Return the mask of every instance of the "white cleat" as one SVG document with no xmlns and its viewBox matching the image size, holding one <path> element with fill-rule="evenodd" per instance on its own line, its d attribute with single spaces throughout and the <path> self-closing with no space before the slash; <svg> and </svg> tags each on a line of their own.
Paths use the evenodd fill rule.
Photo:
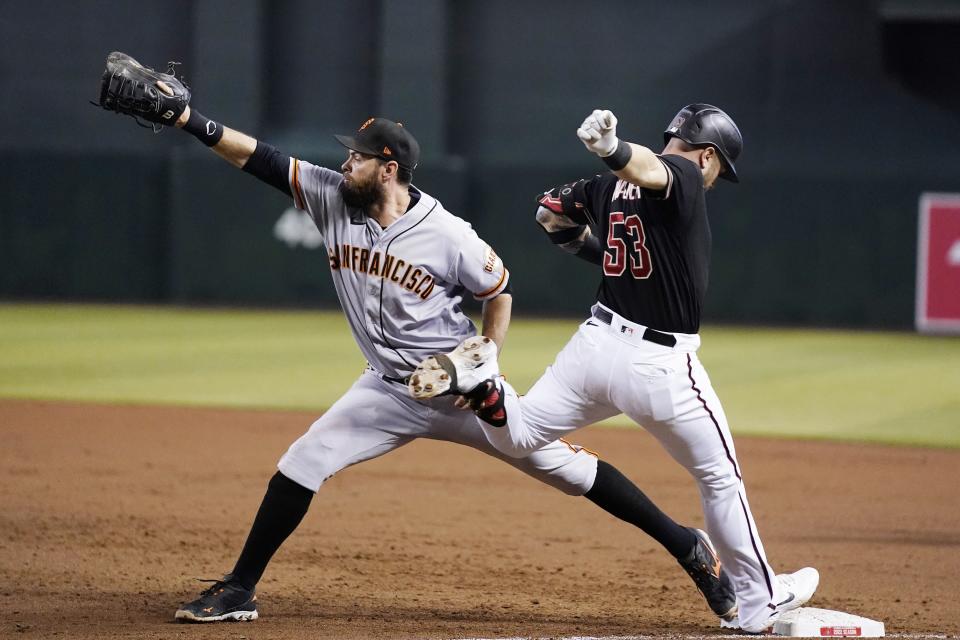
<svg viewBox="0 0 960 640">
<path fill-rule="evenodd" d="M 766 621 L 756 628 L 745 628 L 741 626 L 738 616 L 731 621 L 721 620 L 721 628 L 734 629 L 741 629 L 750 633 L 761 633 L 772 627 L 783 613 L 800 608 L 811 599 L 819 584 L 819 573 L 815 568 L 807 567 L 790 574 L 778 574 L 776 577 L 785 596 L 783 600 L 775 606 L 775 610 Z"/>
<path fill-rule="evenodd" d="M 804 605 L 811 599 L 819 584 L 819 573 L 815 568 L 807 567 L 790 574 L 777 574 L 777 579 L 784 591 L 788 593 L 788 597 L 782 602 L 777 605 L 778 612 L 782 613 L 796 609 Z"/>
<path fill-rule="evenodd" d="M 474 336 L 465 340 L 452 351 L 446 354 L 439 354 L 426 358 L 415 370 L 408 381 L 408 389 L 412 397 L 419 400 L 427 399 L 446 394 L 466 395 L 488 380 L 499 374 L 496 343 L 488 337 Z"/>
</svg>

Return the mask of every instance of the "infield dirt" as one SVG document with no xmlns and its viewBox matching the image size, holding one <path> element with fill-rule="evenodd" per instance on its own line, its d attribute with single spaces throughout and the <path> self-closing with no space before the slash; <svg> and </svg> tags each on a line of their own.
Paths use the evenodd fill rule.
<svg viewBox="0 0 960 640">
<path fill-rule="evenodd" d="M 0 413 L 0 636 L 24 638 L 368 638 L 375 639 L 590 635 L 594 636 L 720 634 L 717 624 L 685 574 L 659 546 L 637 530 L 605 514 L 587 500 L 565 496 L 472 449 L 420 440 L 385 457 L 342 471 L 320 490 L 304 522 L 277 554 L 258 590 L 261 619 L 253 623 L 197 626 L 173 623 L 173 611 L 203 588 L 192 577 L 216 577 L 232 568 L 278 457 L 315 417 L 305 413 L 86 405 L 3 400 Z M 885 621 L 888 633 L 960 633 L 960 451 L 738 438 L 738 453 L 756 519 L 773 567 L 785 572 L 810 564 L 821 570 L 821 585 L 810 605 L 844 610 Z M 640 429 L 587 429 L 574 438 L 620 468 L 677 520 L 702 527 L 699 499 L 691 479 Z"/>
</svg>

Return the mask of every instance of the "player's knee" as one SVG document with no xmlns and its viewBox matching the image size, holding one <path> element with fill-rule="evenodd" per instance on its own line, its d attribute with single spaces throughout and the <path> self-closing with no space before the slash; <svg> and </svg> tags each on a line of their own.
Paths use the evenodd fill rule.
<svg viewBox="0 0 960 640">
<path fill-rule="evenodd" d="M 559 470 L 544 477 L 540 478 L 543 482 L 569 496 L 574 497 L 580 497 L 586 494 L 592 484 L 592 479 L 584 469 L 568 469 L 566 470 Z"/>
<path fill-rule="evenodd" d="M 290 446 L 278 462 L 278 468 L 282 474 L 294 482 L 315 492 L 331 477 L 344 466 L 340 456 L 335 455 L 337 448 L 308 432 Z"/>
<path fill-rule="evenodd" d="M 718 498 L 732 493 L 734 494 L 738 492 L 740 484 L 740 480 L 734 471 L 721 468 L 722 469 L 694 470 L 693 472 L 697 480 L 701 493 L 704 498 Z"/>
<path fill-rule="evenodd" d="M 534 436 L 523 429 L 512 426 L 492 427 L 484 425 L 483 427 L 489 442 L 502 454 L 515 459 L 527 458 L 533 453 L 548 443 Z"/>
<path fill-rule="evenodd" d="M 582 497 L 594 484 L 597 472 L 597 457 L 583 450 L 566 449 L 562 451 L 558 448 L 552 451 L 542 451 L 514 465 L 520 470 L 569 496 Z"/>
<path fill-rule="evenodd" d="M 524 440 L 512 440 L 510 444 L 504 447 L 503 453 L 514 458 L 525 458 L 529 456 L 535 451 L 542 447 L 544 443 Z"/>
</svg>

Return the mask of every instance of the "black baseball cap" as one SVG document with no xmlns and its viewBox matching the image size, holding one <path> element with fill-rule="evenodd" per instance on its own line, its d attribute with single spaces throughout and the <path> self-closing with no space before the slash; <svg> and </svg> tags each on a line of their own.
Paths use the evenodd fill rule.
<svg viewBox="0 0 960 640">
<path fill-rule="evenodd" d="M 394 160 L 403 168 L 412 171 L 416 168 L 419 160 L 420 150 L 418 142 L 401 123 L 397 123 L 387 119 L 374 117 L 367 119 L 360 127 L 354 136 L 334 135 L 338 142 L 347 148 L 360 153 L 380 158 L 387 161 Z"/>
</svg>

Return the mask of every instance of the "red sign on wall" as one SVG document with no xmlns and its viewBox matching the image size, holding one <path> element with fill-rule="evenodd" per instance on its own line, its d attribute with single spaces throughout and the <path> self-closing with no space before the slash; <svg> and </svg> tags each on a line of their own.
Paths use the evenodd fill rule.
<svg viewBox="0 0 960 640">
<path fill-rule="evenodd" d="M 915 319 L 917 329 L 922 332 L 960 333 L 960 194 L 944 194 L 926 193 L 920 197 L 919 218 L 916 307 Z"/>
</svg>

